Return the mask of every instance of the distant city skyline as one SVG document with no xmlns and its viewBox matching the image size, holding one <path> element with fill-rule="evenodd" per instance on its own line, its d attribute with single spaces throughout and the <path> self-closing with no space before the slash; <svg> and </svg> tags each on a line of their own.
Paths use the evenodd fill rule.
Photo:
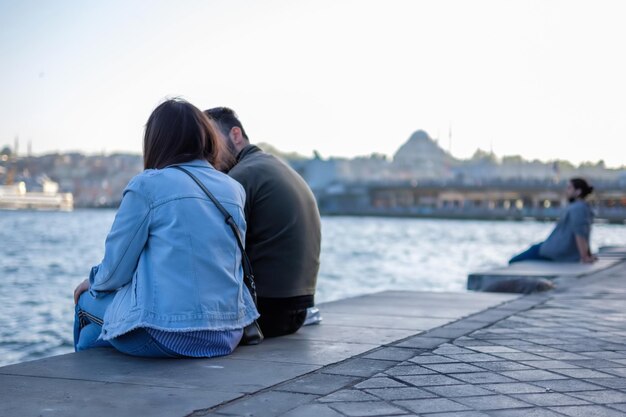
<svg viewBox="0 0 626 417">
<path fill-rule="evenodd" d="M 516 163 L 520 160 L 516 159 L 521 157 L 521 162 L 530 163 L 537 161 L 543 164 L 551 164 L 555 162 L 571 163 L 573 167 L 582 166 L 597 165 L 603 163 L 606 169 L 619 171 L 626 170 L 626 164 L 619 166 L 606 166 L 605 160 L 573 162 L 565 159 L 551 159 L 545 160 L 525 158 L 523 155 L 501 155 L 489 150 L 477 148 L 474 154 L 466 157 L 458 157 L 454 154 L 450 154 L 447 149 L 443 148 L 437 138 L 429 138 L 446 153 L 452 156 L 453 160 L 461 162 L 466 161 L 470 161 L 477 157 L 480 159 L 492 156 L 497 164 L 502 163 Z M 31 151 L 31 146 L 27 146 L 26 152 L 19 146 L 18 154 L 15 154 L 15 146 L 5 145 L 0 145 L 0 154 L 7 146 L 16 157 L 43 157 L 49 155 L 60 155 L 79 154 L 89 157 L 96 156 L 129 155 L 142 156 L 141 151 L 126 151 L 122 150 L 105 151 L 103 150 L 92 152 L 78 150 L 60 151 L 50 151 L 37 154 Z M 377 159 L 381 155 L 385 156 L 389 162 L 395 160 L 395 155 L 403 153 L 402 149 L 410 140 L 417 133 L 424 130 L 418 130 L 394 152 L 388 155 L 380 152 L 374 152 L 364 155 L 342 156 L 329 155 L 321 158 L 325 160 L 344 160 L 355 161 L 362 158 L 371 159 Z M 296 151 L 286 151 L 278 148 L 272 144 L 267 142 L 255 142 L 265 151 L 281 157 L 287 160 L 314 159 L 321 155 L 305 155 Z"/>
<path fill-rule="evenodd" d="M 314 150 L 324 157 L 350 157 L 379 153 L 391 156 L 419 128 L 426 131 L 457 158 L 467 159 L 479 148 L 500 155 L 520 155 L 528 160 L 604 161 L 609 168 L 626 165 L 623 149 L 626 138 L 626 60 L 622 51 L 626 30 L 623 20 L 626 4 L 621 1 L 532 0 L 526 1 L 349 1 L 188 1 L 180 2 L 137 0 L 99 3 L 74 0 L 47 2 L 0 0 L 0 132 L 0 146 L 12 146 L 19 135 L 20 153 L 25 155 L 29 140 L 34 154 L 77 151 L 85 153 L 141 152 L 143 126 L 153 108 L 166 97 L 181 96 L 203 109 L 224 104 L 237 110 L 253 142 L 268 142 L 280 150 L 311 156 Z"/>
</svg>

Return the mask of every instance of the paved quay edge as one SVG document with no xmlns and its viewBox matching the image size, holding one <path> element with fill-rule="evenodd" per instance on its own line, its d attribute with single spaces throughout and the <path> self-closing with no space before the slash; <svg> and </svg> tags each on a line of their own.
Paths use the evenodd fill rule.
<svg viewBox="0 0 626 417">
<path fill-rule="evenodd" d="M 622 298 L 626 293 L 626 263 L 621 262 L 589 276 L 559 280 L 557 290 L 525 296 L 487 309 L 425 332 L 380 347 L 248 396 L 190 414 L 194 417 L 206 415 L 237 416 L 377 416 L 387 415 L 460 416 L 626 416 L 626 339 L 625 316 L 617 309 L 617 336 L 622 343 L 589 343 L 590 337 L 601 325 L 596 322 L 585 325 L 593 329 L 576 329 L 581 320 L 571 319 L 567 331 L 561 331 L 560 317 L 553 318 L 540 310 L 553 311 L 562 298 L 586 300 L 604 305 L 601 296 Z M 527 340 L 515 338 L 515 332 L 507 332 L 508 326 L 533 320 L 537 323 L 532 328 L 539 335 L 524 334 Z M 593 361 L 593 356 L 611 356 L 611 351 L 618 357 L 616 362 Z M 592 369 L 594 365 L 618 367 L 612 374 Z M 621 288 L 612 288 L 603 281 L 620 279 Z M 589 364 L 588 369 L 566 361 L 578 357 L 578 364 Z M 584 356 L 568 350 L 593 349 Z M 590 287 L 595 293 L 591 297 L 583 287 Z M 551 326 L 546 326 L 545 320 L 555 321 Z M 573 340 L 587 345 L 578 347 Z M 575 311 L 568 311 L 569 316 L 576 316 Z M 558 334 L 547 337 L 545 332 Z"/>
<path fill-rule="evenodd" d="M 88 409 L 90 415 L 136 416 L 148 413 L 152 416 L 183 416 L 228 402 L 298 378 L 311 372 L 447 323 L 519 297 L 508 294 L 436 293 L 403 291 L 387 291 L 320 304 L 325 321 L 319 326 L 308 326 L 293 335 L 267 340 L 260 345 L 240 347 L 230 356 L 207 359 L 179 359 L 173 360 L 130 357 L 111 349 L 97 349 L 34 360 L 0 368 L 0 416 L 59 416 L 80 415 Z M 297 396 L 299 401 L 308 402 L 312 397 L 307 394 Z M 279 398 L 291 397 L 288 393 L 280 393 Z"/>
<path fill-rule="evenodd" d="M 232 400 L 210 408 L 195 411 L 185 417 L 197 417 L 209 415 L 240 416 L 261 416 L 280 415 L 284 411 L 289 411 L 289 405 L 296 407 L 317 400 L 323 395 L 328 395 L 359 384 L 368 378 L 381 373 L 414 356 L 428 352 L 455 339 L 489 326 L 522 311 L 531 309 L 549 299 L 548 294 L 532 294 L 515 299 L 467 316 L 452 322 L 394 342 L 389 343 L 331 365 L 326 366 L 302 376 Z M 272 407 L 271 403 L 284 403 L 280 406 L 268 409 Z M 318 409 L 310 415 L 321 416 Z M 280 392 L 283 396 L 275 396 L 275 392 Z"/>
</svg>

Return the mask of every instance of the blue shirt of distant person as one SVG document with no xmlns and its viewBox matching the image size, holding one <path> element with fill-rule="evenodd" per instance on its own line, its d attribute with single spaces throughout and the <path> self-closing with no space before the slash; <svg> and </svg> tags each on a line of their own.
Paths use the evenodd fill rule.
<svg viewBox="0 0 626 417">
<path fill-rule="evenodd" d="M 527 260 L 541 260 L 565 262 L 573 262 L 592 263 L 597 259 L 590 251 L 590 236 L 593 219 L 593 211 L 586 200 L 587 196 L 593 192 L 593 187 L 585 180 L 581 178 L 573 178 L 568 182 L 566 193 L 569 203 L 559 219 L 555 228 L 545 241 L 533 245 L 528 249 L 510 259 L 509 264 Z"/>
</svg>

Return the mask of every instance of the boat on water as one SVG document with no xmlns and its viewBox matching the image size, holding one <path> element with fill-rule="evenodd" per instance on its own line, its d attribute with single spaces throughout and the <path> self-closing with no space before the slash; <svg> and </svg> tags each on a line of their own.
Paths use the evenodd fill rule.
<svg viewBox="0 0 626 417">
<path fill-rule="evenodd" d="M 25 182 L 20 182 L 10 185 L 0 185 L 0 209 L 7 210 L 49 210 L 72 211 L 74 205 L 72 193 L 58 193 L 59 188 L 57 183 L 46 179 L 42 184 L 42 191 L 32 192 L 34 191 L 27 191 Z"/>
</svg>

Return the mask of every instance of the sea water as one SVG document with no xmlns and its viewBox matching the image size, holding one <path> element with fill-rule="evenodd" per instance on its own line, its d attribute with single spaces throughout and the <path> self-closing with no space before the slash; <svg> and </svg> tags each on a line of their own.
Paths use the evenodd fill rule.
<svg viewBox="0 0 626 417">
<path fill-rule="evenodd" d="M 467 274 L 473 271 L 504 265 L 512 255 L 545 238 L 553 227 L 552 223 L 532 222 L 470 221 L 394 218 L 347 217 L 323 217 L 321 263 L 316 301 L 323 302 L 385 290 L 465 291 Z M 0 211 L 0 366 L 72 351 L 73 288 L 87 276 L 92 265 L 99 263 L 103 255 L 105 239 L 115 216 L 115 210 L 77 210 L 70 212 Z M 594 250 L 603 245 L 626 245 L 626 225 L 596 224 L 592 233 L 592 246 Z"/>
</svg>

